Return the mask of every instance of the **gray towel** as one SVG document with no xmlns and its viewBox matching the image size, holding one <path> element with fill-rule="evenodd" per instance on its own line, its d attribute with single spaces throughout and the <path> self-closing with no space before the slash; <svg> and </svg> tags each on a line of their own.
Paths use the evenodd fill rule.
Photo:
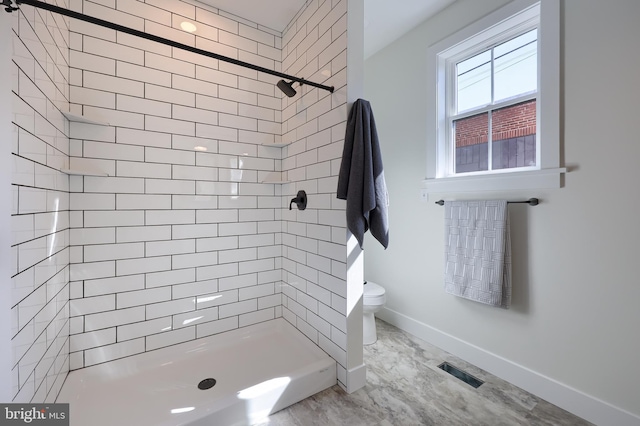
<svg viewBox="0 0 640 426">
<path fill-rule="evenodd" d="M 503 200 L 461 201 L 445 202 L 445 292 L 461 297 L 508 309 L 511 301 L 511 250 L 507 202 Z"/>
<path fill-rule="evenodd" d="M 376 127 L 370 104 L 367 100 L 358 99 L 353 105 L 348 117 L 342 161 L 338 180 L 337 197 L 347 201 L 346 211 L 347 221 L 347 227 L 356 238 L 362 249 L 364 234 L 369 228 L 372 234 L 386 249 L 388 245 L 388 196 Z"/>
</svg>

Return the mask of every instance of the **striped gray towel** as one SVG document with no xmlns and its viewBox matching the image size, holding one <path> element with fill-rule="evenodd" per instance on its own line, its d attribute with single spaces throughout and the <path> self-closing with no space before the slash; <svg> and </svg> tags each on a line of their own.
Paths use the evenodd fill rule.
<svg viewBox="0 0 640 426">
<path fill-rule="evenodd" d="M 511 301 L 511 250 L 507 202 L 503 200 L 486 200 L 482 201 L 459 201 L 445 202 L 445 292 L 483 303 L 508 309 Z"/>
</svg>

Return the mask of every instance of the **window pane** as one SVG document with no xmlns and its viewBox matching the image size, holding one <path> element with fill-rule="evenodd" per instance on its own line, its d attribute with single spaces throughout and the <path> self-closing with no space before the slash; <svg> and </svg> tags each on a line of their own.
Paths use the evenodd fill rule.
<svg viewBox="0 0 640 426">
<path fill-rule="evenodd" d="M 457 92 L 457 113 L 491 103 L 491 52 L 487 51 L 456 64 Z"/>
<path fill-rule="evenodd" d="M 536 99 L 496 110 L 492 112 L 492 169 L 500 169 L 532 166 L 536 166 Z"/>
<path fill-rule="evenodd" d="M 477 115 L 454 121 L 453 123 L 455 151 L 455 173 L 461 173 L 488 170 L 488 125 L 489 113 L 483 113 Z"/>
<path fill-rule="evenodd" d="M 494 48 L 494 102 L 510 98 L 525 93 L 537 90 L 537 28 L 519 36 Z"/>
</svg>

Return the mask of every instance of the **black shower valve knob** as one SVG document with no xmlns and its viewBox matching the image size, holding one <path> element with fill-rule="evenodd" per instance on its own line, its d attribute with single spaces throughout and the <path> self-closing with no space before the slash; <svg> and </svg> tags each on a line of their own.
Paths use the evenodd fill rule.
<svg viewBox="0 0 640 426">
<path fill-rule="evenodd" d="M 298 209 L 300 210 L 304 210 L 306 209 L 307 201 L 307 195 L 305 191 L 303 190 L 298 191 L 298 192 L 296 197 L 292 199 L 290 203 L 289 210 L 292 210 L 292 206 L 294 202 L 296 204 Z"/>
</svg>

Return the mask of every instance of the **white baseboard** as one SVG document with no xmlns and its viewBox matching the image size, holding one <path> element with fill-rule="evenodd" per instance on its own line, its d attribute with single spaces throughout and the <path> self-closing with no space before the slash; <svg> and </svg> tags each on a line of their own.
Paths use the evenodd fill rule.
<svg viewBox="0 0 640 426">
<path fill-rule="evenodd" d="M 608 426 L 612 425 L 621 426 L 640 426 L 640 417 L 634 414 L 570 387 L 555 380 L 485 350 L 402 314 L 385 307 L 375 315 L 381 319 L 454 355 L 553 404 L 597 425 Z"/>
<path fill-rule="evenodd" d="M 366 367 L 364 363 L 359 366 L 351 369 L 347 371 L 347 385 L 345 391 L 348 393 L 352 393 L 358 390 L 366 385 Z"/>
</svg>

